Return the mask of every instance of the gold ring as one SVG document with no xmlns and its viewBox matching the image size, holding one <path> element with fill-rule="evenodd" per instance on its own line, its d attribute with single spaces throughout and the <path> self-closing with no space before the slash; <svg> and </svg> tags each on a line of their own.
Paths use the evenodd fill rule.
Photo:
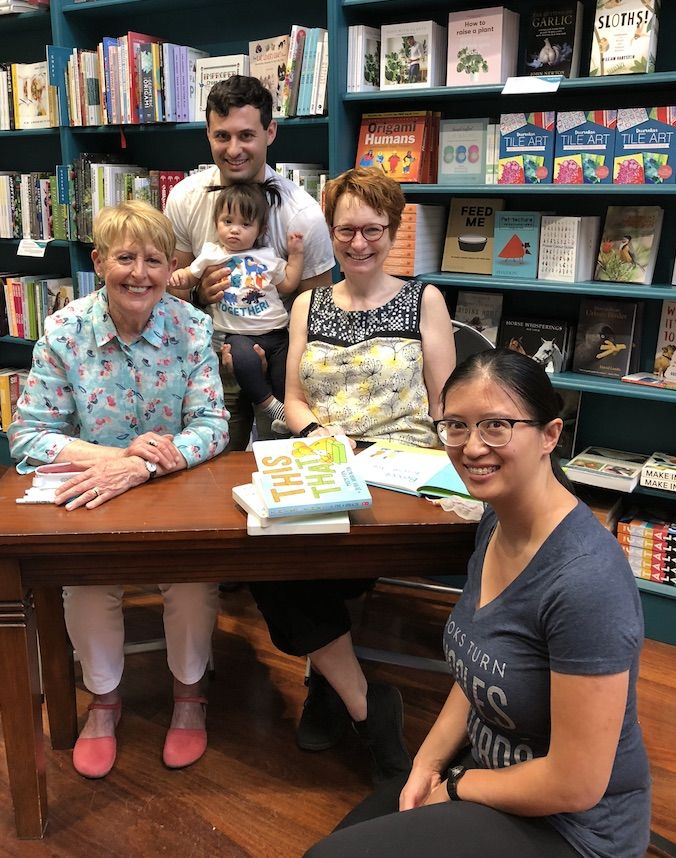
<svg viewBox="0 0 676 858">
<path fill-rule="evenodd" d="M 151 446 L 156 447 L 158 446 L 157 442 L 153 439 L 149 439 L 147 443 Z"/>
<path fill-rule="evenodd" d="M 98 498 L 100 495 L 100 491 L 98 487 L 93 487 L 92 490 L 94 492 L 95 498 Z"/>
</svg>

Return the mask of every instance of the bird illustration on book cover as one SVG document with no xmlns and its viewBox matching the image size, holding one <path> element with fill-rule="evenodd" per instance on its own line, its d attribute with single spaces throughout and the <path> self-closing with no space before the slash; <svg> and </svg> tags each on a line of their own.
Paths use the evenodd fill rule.
<svg viewBox="0 0 676 858">
<path fill-rule="evenodd" d="M 523 264 L 526 256 L 531 254 L 529 242 L 524 242 L 517 234 L 513 234 L 512 236 L 498 253 L 499 257 L 507 261 L 517 264 Z"/>
</svg>

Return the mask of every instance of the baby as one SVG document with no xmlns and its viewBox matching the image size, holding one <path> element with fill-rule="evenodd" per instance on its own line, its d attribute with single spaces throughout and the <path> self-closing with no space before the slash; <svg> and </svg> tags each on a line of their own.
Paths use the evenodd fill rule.
<svg viewBox="0 0 676 858">
<path fill-rule="evenodd" d="M 169 283 L 176 288 L 195 288 L 207 268 L 219 264 L 230 271 L 229 283 L 220 302 L 205 309 L 213 317 L 214 331 L 213 346 L 221 354 L 224 345 L 230 345 L 234 374 L 241 388 L 257 410 L 263 410 L 278 427 L 284 422 L 284 394 L 286 359 L 288 347 L 288 314 L 280 297 L 294 292 L 300 284 L 304 260 L 303 235 L 292 231 L 287 236 L 288 261 L 277 257 L 273 248 L 259 246 L 265 234 L 270 206 L 280 204 L 280 192 L 272 179 L 264 183 L 248 182 L 207 189 L 220 192 L 215 205 L 214 217 L 219 243 L 206 242 L 199 255 L 189 267 L 174 271 Z M 264 350 L 267 363 L 267 374 L 254 347 L 256 343 Z"/>
</svg>

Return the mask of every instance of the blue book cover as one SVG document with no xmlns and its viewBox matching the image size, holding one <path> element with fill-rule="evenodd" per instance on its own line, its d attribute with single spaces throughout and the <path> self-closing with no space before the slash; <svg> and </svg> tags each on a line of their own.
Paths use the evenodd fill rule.
<svg viewBox="0 0 676 858">
<path fill-rule="evenodd" d="M 541 214 L 537 212 L 528 212 L 498 211 L 496 214 L 493 243 L 493 262 L 492 275 L 497 276 L 519 278 L 537 278 L 538 254 Z"/>
<path fill-rule="evenodd" d="M 544 112 L 504 114 L 500 115 L 500 138 L 498 172 L 498 184 L 543 184 L 552 182 L 555 126 L 555 115 L 553 111 Z"/>
<path fill-rule="evenodd" d="M 617 121 L 617 110 L 593 110 L 589 111 L 559 111 L 556 116 L 556 133 L 554 159 L 554 176 L 553 180 L 555 184 L 610 184 L 613 180 L 613 162 Z"/>
<path fill-rule="evenodd" d="M 103 36 L 102 39 L 104 66 L 104 83 L 106 113 L 109 123 L 113 123 L 115 118 L 113 114 L 112 87 L 113 86 L 110 62 L 110 47 L 117 49 L 118 45 L 118 41 L 116 37 Z"/>
<path fill-rule="evenodd" d="M 312 86 L 314 74 L 314 67 L 319 35 L 319 28 L 314 27 L 309 29 L 306 38 L 302 61 L 301 74 L 296 113 L 297 116 L 309 115 Z"/>
<path fill-rule="evenodd" d="M 68 100 L 67 67 L 73 49 L 52 45 L 46 45 L 46 53 L 49 87 L 56 87 L 58 108 L 59 115 L 58 120 L 59 125 L 67 127 L 70 123 Z"/>
<path fill-rule="evenodd" d="M 613 177 L 614 184 L 674 184 L 676 179 L 676 106 L 644 107 L 619 109 L 617 115 L 617 125 Z"/>
<path fill-rule="evenodd" d="M 372 502 L 367 485 L 354 466 L 354 457 L 348 437 L 339 435 L 329 437 L 284 439 L 253 442 L 253 451 L 258 471 L 255 483 L 269 518 L 330 512 L 370 507 Z"/>
</svg>

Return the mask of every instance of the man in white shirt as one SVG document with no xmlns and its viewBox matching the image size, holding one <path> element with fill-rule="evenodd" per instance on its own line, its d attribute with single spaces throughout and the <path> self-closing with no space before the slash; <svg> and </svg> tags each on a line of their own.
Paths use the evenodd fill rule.
<svg viewBox="0 0 676 858">
<path fill-rule="evenodd" d="M 173 188 L 168 197 L 165 213 L 173 224 L 177 239 L 176 252 L 179 267 L 186 267 L 196 258 L 206 241 L 217 241 L 214 219 L 215 194 L 205 191 L 210 186 L 275 178 L 283 200 L 270 211 L 266 242 L 282 258 L 287 258 L 287 234 L 294 231 L 303 234 L 305 251 L 303 275 L 299 291 L 330 284 L 334 260 L 329 233 L 320 206 L 309 194 L 275 172 L 266 162 L 267 150 L 277 135 L 277 123 L 272 118 L 272 95 L 256 78 L 237 75 L 214 85 L 208 97 L 206 111 L 207 135 L 215 165 L 186 178 Z M 222 367 L 226 405 L 231 414 L 229 450 L 246 449 L 253 423 L 253 406 L 244 397 L 227 367 Z M 173 294 L 207 308 L 221 300 L 230 275 L 227 268 L 215 267 L 206 271 L 199 285 L 192 290 L 169 289 Z"/>
</svg>

